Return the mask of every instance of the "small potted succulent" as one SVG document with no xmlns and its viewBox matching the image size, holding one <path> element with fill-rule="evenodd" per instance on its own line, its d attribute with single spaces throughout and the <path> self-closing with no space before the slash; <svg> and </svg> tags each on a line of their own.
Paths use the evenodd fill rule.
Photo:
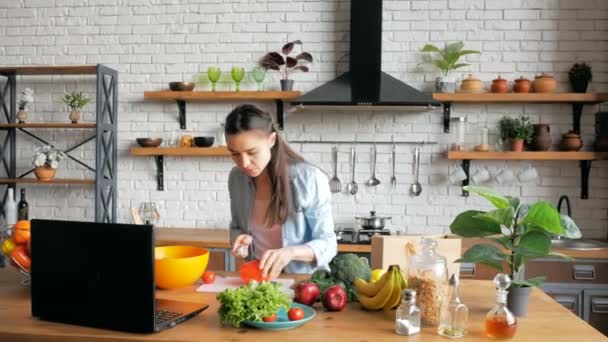
<svg viewBox="0 0 608 342">
<path fill-rule="evenodd" d="M 474 50 L 464 50 L 464 42 L 456 42 L 447 44 L 441 49 L 432 44 L 427 44 L 420 50 L 427 53 L 424 57 L 424 61 L 420 64 L 433 64 L 442 72 L 442 76 L 436 79 L 435 87 L 437 92 L 452 93 L 456 91 L 456 83 L 454 79 L 450 74 L 451 71 L 470 65 L 465 63 L 458 63 L 460 57 L 471 54 L 478 54 L 481 52 Z M 433 53 L 437 55 L 434 59 L 431 55 Z"/>
<path fill-rule="evenodd" d="M 80 119 L 81 115 L 81 110 L 89 103 L 91 99 L 86 96 L 83 92 L 72 92 L 70 93 L 66 93 L 62 99 L 62 101 L 72 110 L 69 114 L 69 118 L 73 124 L 77 124 Z"/>
<path fill-rule="evenodd" d="M 60 161 L 66 157 L 65 153 L 61 151 L 56 149 L 49 145 L 46 145 L 41 147 L 37 147 L 33 155 L 33 164 L 35 167 L 34 172 L 37 178 L 44 181 L 53 179 L 54 177 Z"/>
<path fill-rule="evenodd" d="M 573 91 L 577 93 L 585 93 L 587 89 L 589 83 L 592 79 L 591 67 L 586 64 L 587 63 L 581 62 L 583 63 L 575 63 L 570 69 L 568 74 L 569 80 L 572 86 Z"/>
<path fill-rule="evenodd" d="M 522 152 L 524 149 L 524 142 L 529 143 L 532 141 L 534 130 L 533 126 L 528 117 L 524 116 L 520 118 L 516 118 L 504 117 L 500 119 L 499 124 L 500 137 L 503 142 L 511 144 L 511 150 L 515 152 Z"/>
<path fill-rule="evenodd" d="M 297 71 L 308 72 L 309 70 L 308 64 L 313 62 L 313 58 L 310 53 L 302 51 L 295 56 L 290 56 L 294 49 L 295 45 L 303 46 L 301 40 L 295 40 L 284 45 L 281 50 L 281 53 L 277 52 L 270 52 L 263 56 L 259 63 L 260 66 L 266 69 L 276 70 L 281 73 L 281 90 L 285 91 L 293 89 L 293 80 L 289 78 L 291 73 Z"/>
<path fill-rule="evenodd" d="M 18 103 L 19 111 L 18 111 L 16 116 L 18 120 L 18 123 L 25 123 L 26 119 L 27 119 L 28 114 L 26 110 L 27 106 L 34 101 L 33 94 L 34 96 L 34 92 L 33 90 L 29 88 L 25 88 L 20 94 L 20 99 L 19 97 Z"/>
<path fill-rule="evenodd" d="M 524 279 L 524 269 L 527 262 L 534 259 L 549 257 L 561 257 L 567 259 L 571 258 L 559 253 L 551 252 L 552 238 L 557 236 L 573 239 L 581 238 L 581 232 L 573 220 L 568 216 L 559 213 L 551 203 L 544 201 L 528 204 L 522 202 L 516 197 L 504 196 L 488 188 L 476 186 L 465 186 L 464 190 L 477 194 L 489 201 L 496 209 L 489 211 L 470 210 L 460 213 L 450 225 L 451 232 L 464 238 L 485 238 L 490 242 L 477 244 L 468 249 L 457 262 L 480 263 L 491 267 L 503 273 L 509 273 L 513 282 L 509 290 L 507 305 L 516 316 L 525 316 L 527 309 L 527 302 L 532 286 L 538 286 L 544 281 L 544 277 L 537 277 L 529 279 Z"/>
</svg>

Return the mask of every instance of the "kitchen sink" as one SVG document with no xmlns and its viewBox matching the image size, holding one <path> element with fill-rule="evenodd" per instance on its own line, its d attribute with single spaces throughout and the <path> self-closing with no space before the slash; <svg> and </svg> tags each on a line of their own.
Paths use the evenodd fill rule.
<svg viewBox="0 0 608 342">
<path fill-rule="evenodd" d="M 608 243 L 602 241 L 589 239 L 562 239 L 558 240 L 552 240 L 552 247 L 557 248 L 573 250 L 595 250 L 608 249 Z"/>
</svg>

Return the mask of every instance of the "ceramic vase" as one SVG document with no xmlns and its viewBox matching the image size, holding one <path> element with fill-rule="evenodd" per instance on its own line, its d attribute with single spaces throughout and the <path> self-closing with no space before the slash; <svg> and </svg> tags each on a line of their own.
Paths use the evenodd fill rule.
<svg viewBox="0 0 608 342">
<path fill-rule="evenodd" d="M 532 144 L 531 146 L 533 150 L 538 151 L 545 151 L 549 150 L 552 144 L 552 139 L 550 133 L 550 128 L 549 124 L 534 124 L 534 132 Z"/>
<path fill-rule="evenodd" d="M 57 170 L 49 166 L 42 166 L 40 167 L 36 167 L 34 170 L 35 175 L 39 180 L 46 181 L 51 180 L 54 178 L 56 171 Z"/>
<path fill-rule="evenodd" d="M 69 114 L 69 118 L 73 124 L 77 124 L 80 119 L 81 115 L 81 112 L 76 110 L 72 110 Z"/>
<path fill-rule="evenodd" d="M 17 113 L 16 116 L 17 120 L 18 118 L 18 123 L 25 123 L 27 119 L 28 113 L 29 112 L 25 111 L 25 108 L 21 107 Z"/>
</svg>

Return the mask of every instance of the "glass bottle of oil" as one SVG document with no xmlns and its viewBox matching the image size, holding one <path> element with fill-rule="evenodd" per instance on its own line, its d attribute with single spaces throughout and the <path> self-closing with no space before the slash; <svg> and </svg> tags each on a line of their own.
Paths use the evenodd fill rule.
<svg viewBox="0 0 608 342">
<path fill-rule="evenodd" d="M 467 333 L 468 313 L 468 309 L 466 305 L 461 302 L 458 285 L 458 279 L 455 274 L 452 274 L 449 280 L 449 288 L 447 296 L 443 299 L 441 307 L 440 320 L 438 330 L 438 334 L 449 338 L 457 338 L 464 337 Z"/>
<path fill-rule="evenodd" d="M 507 307 L 507 289 L 511 284 L 511 280 L 508 275 L 499 273 L 494 278 L 494 283 L 497 289 L 497 298 L 495 306 L 490 310 L 486 316 L 485 323 L 485 333 L 487 337 L 495 339 L 510 339 L 515 335 L 517 328 L 517 321 L 515 317 Z"/>
</svg>

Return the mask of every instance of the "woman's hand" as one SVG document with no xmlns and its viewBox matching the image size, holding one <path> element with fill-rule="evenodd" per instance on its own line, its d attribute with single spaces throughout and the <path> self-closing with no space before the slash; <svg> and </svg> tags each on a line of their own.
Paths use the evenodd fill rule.
<svg viewBox="0 0 608 342">
<path fill-rule="evenodd" d="M 241 234 L 236 238 L 234 243 L 232 247 L 232 253 L 233 257 L 238 255 L 242 257 L 246 257 L 247 256 L 247 252 L 244 253 L 246 255 L 242 255 L 243 253 L 238 252 L 243 250 L 247 251 L 249 246 L 250 245 L 251 245 L 253 239 L 252 236 L 245 234 Z"/>
<path fill-rule="evenodd" d="M 288 247 L 278 249 L 268 250 L 262 255 L 260 262 L 260 268 L 263 272 L 263 275 L 267 275 L 270 281 L 271 280 L 275 279 L 279 276 L 283 269 L 289 262 L 293 260 L 294 256 L 292 248 Z"/>
</svg>

